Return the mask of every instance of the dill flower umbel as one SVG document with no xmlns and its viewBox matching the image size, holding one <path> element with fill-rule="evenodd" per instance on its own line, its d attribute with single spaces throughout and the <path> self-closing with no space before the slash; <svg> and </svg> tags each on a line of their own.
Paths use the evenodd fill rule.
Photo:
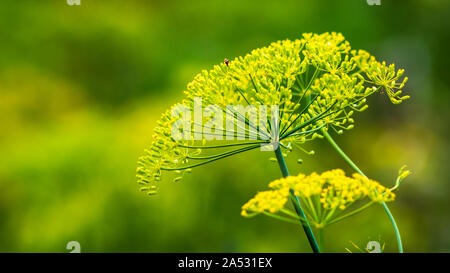
<svg viewBox="0 0 450 273">
<path fill-rule="evenodd" d="M 396 69 L 394 65 L 387 66 L 384 62 L 379 62 L 364 50 L 352 50 L 349 43 L 342 34 L 333 32 L 320 34 L 307 33 L 297 40 L 286 40 L 275 42 L 266 47 L 256 49 L 245 56 L 226 61 L 200 73 L 187 86 L 185 92 L 186 98 L 163 113 L 155 129 L 151 145 L 138 160 L 137 178 L 142 190 L 148 194 L 155 194 L 164 171 L 171 171 L 178 174 L 173 181 L 178 181 L 193 168 L 227 157 L 258 148 L 263 144 L 274 143 L 288 150 L 293 146 L 303 150 L 302 144 L 318 137 L 323 137 L 323 132 L 330 129 L 340 133 L 354 127 L 353 113 L 367 110 L 366 98 L 371 95 L 383 91 L 393 103 L 399 103 L 409 97 L 400 95 L 407 78 L 400 79 L 405 71 Z M 260 106 L 277 106 L 280 111 L 267 113 L 268 127 L 263 125 L 245 113 L 241 113 L 229 105 Z M 199 120 L 194 119 L 196 109 L 199 97 L 202 101 L 201 110 L 219 109 L 219 114 L 206 114 Z M 180 139 L 174 137 L 174 125 L 180 123 L 180 119 L 187 120 L 187 130 L 182 131 Z M 231 120 L 233 130 L 224 127 L 220 116 Z M 263 132 L 253 139 L 250 137 L 256 130 Z M 229 136 L 240 138 L 241 140 L 230 140 Z M 203 107 L 212 104 L 213 108 Z"/>
<path fill-rule="evenodd" d="M 290 197 L 289 192 L 292 189 L 300 201 L 308 219 L 316 228 L 322 228 L 354 214 L 368 207 L 373 203 L 377 203 L 394 201 L 395 195 L 392 190 L 383 186 L 379 183 L 356 173 L 350 177 L 346 176 L 343 170 L 337 169 L 326 171 L 320 174 L 312 173 L 309 175 L 300 174 L 296 176 L 290 176 L 273 181 L 269 185 L 270 190 L 257 193 L 255 197 L 242 206 L 242 215 L 248 217 L 254 216 L 258 214 L 264 214 L 292 222 L 297 223 L 299 218 L 296 214 L 285 206 Z M 365 205 L 360 203 L 366 199 Z"/>
</svg>

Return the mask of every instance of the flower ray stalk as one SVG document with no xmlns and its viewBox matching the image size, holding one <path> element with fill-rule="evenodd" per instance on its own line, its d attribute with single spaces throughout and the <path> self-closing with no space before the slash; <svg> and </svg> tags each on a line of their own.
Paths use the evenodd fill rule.
<svg viewBox="0 0 450 273">
<path fill-rule="evenodd" d="M 311 247 L 314 253 L 320 253 L 320 249 L 307 219 L 301 207 L 300 201 L 297 196 L 295 196 L 294 192 L 291 188 L 290 193 L 292 197 L 292 201 L 293 205 L 297 213 L 300 218 L 300 221 L 307 237 Z M 279 146 L 275 151 L 276 156 L 280 169 L 282 173 L 283 177 L 290 176 L 280 148 Z"/>
<path fill-rule="evenodd" d="M 355 171 L 359 173 L 365 177 L 367 177 L 358 167 L 343 151 L 338 145 L 327 131 L 322 128 L 322 132 L 326 139 L 337 152 Z M 399 230 L 394 217 L 393 216 L 385 202 L 382 202 L 381 204 L 390 220 L 392 227 L 393 227 L 397 242 L 397 245 L 399 253 L 403 253 L 403 247 L 401 238 Z"/>
</svg>

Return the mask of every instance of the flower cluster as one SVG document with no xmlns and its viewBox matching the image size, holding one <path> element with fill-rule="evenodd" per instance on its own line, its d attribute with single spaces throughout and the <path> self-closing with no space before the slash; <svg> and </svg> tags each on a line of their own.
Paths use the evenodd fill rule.
<svg viewBox="0 0 450 273">
<path fill-rule="evenodd" d="M 289 188 L 284 188 L 279 190 L 265 191 L 257 193 L 255 197 L 248 201 L 242 208 L 242 215 L 247 216 L 254 215 L 258 213 L 262 213 L 266 211 L 270 213 L 275 213 L 283 209 L 288 200 L 289 192 Z"/>
<path fill-rule="evenodd" d="M 332 129 L 339 133 L 352 128 L 354 123 L 353 112 L 367 109 L 366 98 L 383 89 L 393 103 L 399 103 L 409 97 L 400 95 L 407 78 L 400 82 L 404 70 L 395 71 L 394 65 L 387 66 L 384 62 L 379 62 L 364 50 L 352 50 L 350 46 L 341 33 L 310 34 L 296 40 L 286 40 L 273 43 L 266 47 L 256 49 L 245 56 L 216 65 L 210 70 L 204 70 L 189 83 L 185 92 L 186 98 L 179 104 L 193 111 L 196 97 L 201 97 L 204 104 L 216 105 L 223 111 L 223 115 L 245 124 L 245 135 L 259 128 L 260 124 L 254 122 L 246 116 L 239 115 L 226 107 L 228 105 L 254 105 L 279 106 L 279 124 L 272 124 L 266 129 L 270 133 L 276 131 L 280 144 L 284 147 L 291 147 L 286 143 L 292 143 L 301 148 L 301 144 L 321 136 L 320 131 Z M 163 171 L 173 171 L 178 173 L 174 180 L 178 181 L 192 168 L 243 152 L 258 148 L 261 143 L 268 143 L 274 140 L 260 139 L 256 141 L 229 141 L 225 144 L 220 139 L 228 133 L 225 129 L 216 129 L 210 134 L 219 138 L 213 140 L 186 138 L 175 140 L 171 134 L 172 125 L 180 118 L 173 113 L 173 107 L 163 114 L 155 130 L 152 143 L 138 161 L 137 180 L 142 185 L 141 189 L 149 194 L 155 193 Z M 184 133 L 190 136 L 206 129 L 211 130 L 210 118 L 203 118 L 200 124 L 196 124 L 192 115 L 192 127 Z M 267 120 L 272 121 L 271 113 L 268 113 Z"/>
<path fill-rule="evenodd" d="M 376 59 L 368 53 L 362 50 L 357 51 L 352 51 L 352 54 L 355 55 L 354 59 L 360 68 L 362 72 L 366 75 L 368 82 L 377 86 L 383 87 L 390 99 L 393 104 L 398 104 L 405 100 L 409 98 L 409 96 L 401 96 L 402 91 L 401 90 L 407 82 L 408 78 L 404 76 L 403 81 L 399 82 L 404 73 L 404 69 L 395 70 L 395 64 L 390 64 L 388 67 L 385 62 L 380 63 L 374 60 Z"/>
<path fill-rule="evenodd" d="M 343 170 L 336 169 L 334 170 L 326 171 L 320 174 L 314 173 L 307 176 L 303 174 L 295 176 L 291 176 L 273 181 L 268 185 L 271 190 L 260 192 L 252 199 L 242 206 L 242 215 L 247 217 L 262 213 L 267 213 L 274 214 L 278 212 L 284 213 L 291 217 L 296 215 L 288 210 L 285 205 L 290 197 L 290 189 L 300 200 L 303 208 L 306 214 L 317 228 L 321 228 L 334 222 L 334 220 L 342 218 L 342 212 L 359 201 L 365 199 L 369 201 L 366 205 L 377 202 L 379 203 L 393 201 L 396 195 L 389 189 L 376 182 L 356 173 L 351 177 L 347 177 Z"/>
</svg>

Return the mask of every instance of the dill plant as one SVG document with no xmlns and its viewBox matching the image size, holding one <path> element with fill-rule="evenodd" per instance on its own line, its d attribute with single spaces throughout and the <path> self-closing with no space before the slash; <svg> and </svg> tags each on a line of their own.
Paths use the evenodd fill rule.
<svg viewBox="0 0 450 273">
<path fill-rule="evenodd" d="M 381 204 L 390 219 L 396 235 L 399 252 L 403 252 L 400 234 L 394 218 L 385 203 L 394 199 L 393 191 L 409 172 L 402 169 L 393 189 L 388 189 L 369 179 L 341 149 L 330 135 L 331 131 L 340 134 L 354 127 L 353 114 L 368 109 L 367 97 L 376 94 L 385 94 L 393 104 L 398 104 L 410 97 L 402 95 L 402 90 L 407 80 L 402 69 L 396 69 L 394 64 L 388 65 L 363 50 L 353 50 L 342 34 L 333 32 L 320 34 L 304 33 L 301 39 L 274 42 L 268 46 L 254 50 L 245 56 L 216 65 L 210 70 L 203 70 L 187 86 L 184 99 L 163 113 L 154 131 L 152 144 L 138 160 L 137 178 L 141 191 L 151 195 L 156 194 L 160 182 L 166 171 L 178 173 L 174 181 L 179 181 L 194 168 L 267 145 L 273 145 L 276 158 L 284 178 L 273 182 L 269 186 L 272 190 L 259 193 L 243 207 L 242 215 L 249 216 L 262 213 L 287 221 L 298 221 L 302 226 L 314 252 L 321 251 L 311 226 L 321 230 L 328 225 L 352 215 L 375 203 Z M 325 138 L 336 151 L 358 173 L 348 178 L 340 169 L 318 174 L 291 176 L 284 161 L 286 154 L 296 148 L 310 154 L 302 145 L 317 138 Z M 277 111 L 269 111 L 266 116 L 267 126 L 248 114 L 240 112 L 229 105 L 264 106 L 278 106 Z M 343 213 L 353 202 L 366 198 L 369 202 L 350 212 Z M 237 130 L 224 129 L 220 124 L 224 118 L 236 125 Z M 184 132 L 177 131 L 178 137 L 174 136 L 174 126 L 180 123 L 183 119 Z M 288 199 L 293 205 L 295 212 L 284 209 Z M 194 117 L 199 108 L 206 115 L 199 120 Z M 278 212 L 287 214 L 281 217 Z"/>
</svg>

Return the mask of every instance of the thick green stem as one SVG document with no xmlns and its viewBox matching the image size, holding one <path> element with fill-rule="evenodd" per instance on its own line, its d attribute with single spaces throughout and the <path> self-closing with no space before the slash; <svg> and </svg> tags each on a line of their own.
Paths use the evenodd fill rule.
<svg viewBox="0 0 450 273">
<path fill-rule="evenodd" d="M 337 144 L 327 131 L 322 128 L 322 132 L 326 139 L 348 164 L 357 172 L 366 177 L 366 176 L 357 166 L 343 151 Z M 385 202 L 381 202 L 383 203 L 381 204 L 389 218 L 394 230 L 396 236 L 398 248 L 399 253 L 403 253 L 403 248 L 400 233 L 398 227 L 394 218 L 388 207 Z"/>
<path fill-rule="evenodd" d="M 301 206 L 300 202 L 298 198 L 294 193 L 294 192 L 291 188 L 290 193 L 293 198 L 291 198 L 294 207 L 297 213 L 300 218 L 300 221 L 307 237 L 311 247 L 314 253 L 320 253 L 320 249 L 312 231 L 312 230 L 302 209 Z M 283 177 L 285 177 L 289 176 L 289 172 L 288 170 L 282 154 L 280 147 L 278 147 L 275 151 L 276 157 L 278 161 L 280 169 L 282 173 Z"/>
</svg>

